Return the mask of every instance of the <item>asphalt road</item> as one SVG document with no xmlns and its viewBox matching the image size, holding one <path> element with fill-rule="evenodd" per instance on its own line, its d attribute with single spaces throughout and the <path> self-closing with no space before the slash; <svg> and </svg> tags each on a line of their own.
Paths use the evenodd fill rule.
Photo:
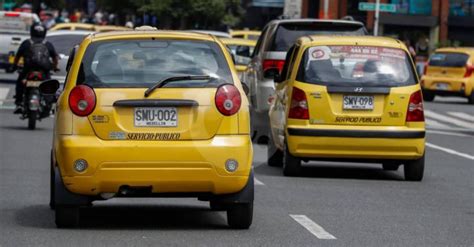
<svg viewBox="0 0 474 247">
<path fill-rule="evenodd" d="M 255 145 L 254 166 L 257 180 L 254 222 L 249 230 L 228 230 L 224 213 L 210 211 L 207 203 L 191 199 L 113 199 L 105 202 L 95 203 L 93 207 L 81 211 L 81 226 L 77 229 L 55 229 L 54 214 L 47 205 L 49 197 L 49 152 L 51 143 L 53 122 L 51 118 L 38 123 L 38 129 L 33 131 L 26 130 L 26 123 L 11 113 L 11 98 L 13 94 L 13 83 L 0 83 L 0 88 L 9 88 L 0 108 L 0 246 L 237 246 L 470 246 L 474 246 L 474 147 L 474 107 L 454 98 L 441 98 L 432 103 L 427 103 L 426 108 L 433 113 L 427 117 L 429 122 L 428 129 L 425 178 L 422 182 L 407 182 L 403 180 L 402 168 L 395 172 L 382 171 L 381 165 L 314 162 L 305 165 L 303 176 L 294 178 L 283 177 L 281 169 L 266 166 L 266 146 Z M 441 118 L 455 119 L 457 125 Z"/>
</svg>

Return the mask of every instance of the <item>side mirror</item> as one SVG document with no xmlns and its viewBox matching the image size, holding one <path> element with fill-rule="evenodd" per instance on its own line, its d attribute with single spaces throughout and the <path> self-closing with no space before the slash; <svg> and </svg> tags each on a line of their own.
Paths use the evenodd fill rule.
<svg viewBox="0 0 474 247">
<path fill-rule="evenodd" d="M 249 88 L 246 83 L 243 82 L 241 83 L 244 91 L 247 96 L 249 93 Z"/>
<path fill-rule="evenodd" d="M 275 78 L 275 75 L 279 75 L 279 70 L 276 68 L 270 68 L 264 71 L 264 75 L 263 76 L 268 79 L 272 79 Z"/>
<path fill-rule="evenodd" d="M 44 81 L 39 85 L 39 89 L 41 93 L 41 94 L 48 95 L 55 95 L 60 86 L 59 80 L 51 79 L 49 80 Z"/>
</svg>

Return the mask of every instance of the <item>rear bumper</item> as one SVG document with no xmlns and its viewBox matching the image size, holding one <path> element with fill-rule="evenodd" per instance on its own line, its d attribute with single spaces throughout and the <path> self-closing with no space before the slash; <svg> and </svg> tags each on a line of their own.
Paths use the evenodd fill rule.
<svg viewBox="0 0 474 247">
<path fill-rule="evenodd" d="M 464 91 L 454 91 L 436 90 L 431 90 L 423 89 L 423 92 L 426 93 L 430 93 L 435 95 L 446 96 L 454 96 L 463 97 L 467 97 L 471 94 L 468 94 Z"/>
<path fill-rule="evenodd" d="M 420 158 L 424 154 L 425 142 L 425 131 L 421 129 L 419 130 L 354 130 L 332 129 L 308 129 L 288 128 L 287 135 L 288 148 L 292 155 L 303 158 L 311 158 L 374 159 L 405 159 L 407 160 Z"/>
<path fill-rule="evenodd" d="M 55 151 L 56 163 L 59 167 L 62 178 L 67 189 L 71 192 L 77 194 L 94 196 L 104 192 L 117 193 L 122 186 L 139 187 L 151 187 L 151 193 L 208 193 L 216 195 L 236 193 L 246 185 L 250 174 L 253 154 L 250 135 L 240 135 L 216 136 L 211 140 L 158 142 L 150 141 L 105 141 L 93 136 L 79 136 L 63 135 L 55 138 Z M 81 174 L 73 170 L 73 162 L 78 159 L 85 159 L 88 163 L 88 169 Z M 230 173 L 225 170 L 225 163 L 229 158 L 238 161 L 238 168 L 236 172 Z"/>
<path fill-rule="evenodd" d="M 471 93 L 474 86 L 474 78 L 458 78 L 440 77 L 436 77 L 424 76 L 422 79 L 423 83 L 422 90 L 435 93 L 437 95 L 444 95 L 449 96 L 447 95 L 460 96 L 469 96 Z M 436 85 L 440 83 L 448 84 L 448 88 L 445 90 L 439 90 Z M 464 88 L 461 87 L 464 85 Z"/>
</svg>

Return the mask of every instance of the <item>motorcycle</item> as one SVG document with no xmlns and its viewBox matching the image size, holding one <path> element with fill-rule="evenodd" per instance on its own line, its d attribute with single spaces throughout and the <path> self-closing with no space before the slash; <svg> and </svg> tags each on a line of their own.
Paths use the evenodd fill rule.
<svg viewBox="0 0 474 247">
<path fill-rule="evenodd" d="M 50 116 L 52 107 L 55 101 L 55 97 L 54 92 L 50 94 L 46 94 L 42 92 L 40 88 L 43 83 L 51 80 L 46 80 L 46 74 L 41 71 L 30 71 L 24 80 L 25 89 L 23 99 L 23 111 L 19 118 L 23 120 L 28 119 L 28 129 L 34 130 L 36 127 L 36 122 L 42 119 Z"/>
</svg>

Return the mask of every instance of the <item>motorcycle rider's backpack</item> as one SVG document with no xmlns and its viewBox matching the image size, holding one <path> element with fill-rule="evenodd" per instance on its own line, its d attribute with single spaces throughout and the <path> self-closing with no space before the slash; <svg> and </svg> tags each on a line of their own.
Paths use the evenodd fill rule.
<svg viewBox="0 0 474 247">
<path fill-rule="evenodd" d="M 34 69 L 39 69 L 43 70 L 48 71 L 52 69 L 52 63 L 50 59 L 50 53 L 45 40 L 42 41 L 37 43 L 30 39 L 30 44 L 31 44 L 29 49 L 26 53 L 25 59 L 25 63 L 29 66 Z"/>
</svg>

